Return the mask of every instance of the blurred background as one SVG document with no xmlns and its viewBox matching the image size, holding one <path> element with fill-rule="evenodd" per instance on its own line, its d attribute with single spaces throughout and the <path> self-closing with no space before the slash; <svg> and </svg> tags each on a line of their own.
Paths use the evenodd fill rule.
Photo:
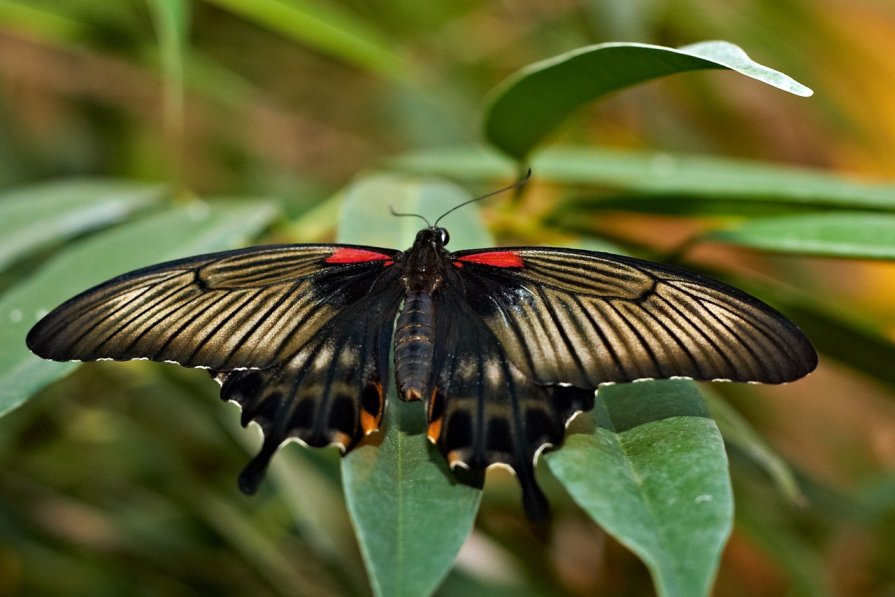
<svg viewBox="0 0 895 597">
<path fill-rule="evenodd" d="M 607 148 L 701 154 L 821 169 L 855 180 L 895 179 L 895 4 L 887 0 L 513 0 L 410 1 L 199 0 L 185 5 L 186 48 L 178 49 L 160 1 L 0 0 L 0 187 L 7 189 L 74 176 L 169 182 L 183 196 L 250 196 L 276 201 L 284 215 L 262 240 L 302 242 L 333 239 L 338 203 L 331 198 L 356 176 L 408 151 L 479 144 L 483 99 L 491 88 L 520 66 L 584 45 L 608 41 L 634 41 L 674 46 L 717 38 L 739 44 L 757 61 L 787 73 L 816 91 L 810 100 L 790 96 L 727 72 L 685 74 L 631 89 L 585 109 L 561 139 Z M 247 459 L 236 409 L 216 401 L 216 387 L 202 373 L 140 363 L 85 366 L 0 420 L 0 595 L 368 594 L 365 573 L 340 494 L 336 454 L 288 447 L 301 493 L 318 499 L 298 507 L 287 492 L 269 490 L 249 499 L 235 491 L 234 476 Z M 717 595 L 895 595 L 895 380 L 862 372 L 822 355 L 823 365 L 809 379 L 780 388 L 715 387 L 761 434 L 797 477 L 802 493 L 787 495 L 746 455 L 730 450 L 738 518 L 715 585 Z M 440 594 L 649 595 L 653 588 L 644 566 L 554 489 L 557 519 L 548 539 L 533 538 L 516 508 L 512 481 L 488 486 L 477 526 Z M 879 342 L 854 348 L 856 360 L 888 358 L 895 340 L 895 270 L 891 263 L 767 256 L 711 245 L 697 247 L 693 256 L 786 280 L 847 314 Z M 617 211 L 603 214 L 588 235 L 657 251 L 670 250 L 713 219 Z M 483 207 L 500 241 L 533 243 L 576 238 L 581 232 L 502 217 L 492 205 Z M 568 190 L 536 183 L 522 214 L 543 215 Z M 25 262 L 0 275 L 0 292 L 29 272 Z M 498 180 L 481 180 L 470 193 L 495 187 Z"/>
</svg>

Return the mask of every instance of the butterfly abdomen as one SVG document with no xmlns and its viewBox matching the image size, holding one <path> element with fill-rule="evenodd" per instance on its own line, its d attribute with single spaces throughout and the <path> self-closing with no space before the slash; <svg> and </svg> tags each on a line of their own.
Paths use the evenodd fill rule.
<svg viewBox="0 0 895 597">
<path fill-rule="evenodd" d="M 427 290 L 408 293 L 397 321 L 394 344 L 395 348 L 395 371 L 399 395 L 405 400 L 416 400 L 425 396 L 430 383 L 434 346 L 433 342 L 434 310 L 432 296 Z"/>
</svg>

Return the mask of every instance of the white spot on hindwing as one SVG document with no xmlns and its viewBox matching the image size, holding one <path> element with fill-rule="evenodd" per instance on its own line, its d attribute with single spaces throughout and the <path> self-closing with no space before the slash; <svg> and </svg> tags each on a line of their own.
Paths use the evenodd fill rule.
<svg viewBox="0 0 895 597">
<path fill-rule="evenodd" d="M 492 356 L 485 359 L 483 366 L 484 379 L 493 384 L 496 384 L 502 382 L 504 378 L 504 372 L 499 359 Z"/>
<path fill-rule="evenodd" d="M 467 358 L 463 358 L 455 369 L 455 375 L 458 381 L 469 381 L 474 380 L 478 372 L 478 364 L 471 359 Z"/>
<path fill-rule="evenodd" d="M 328 369 L 333 358 L 333 346 L 327 342 L 321 346 L 314 359 L 313 366 L 315 369 L 322 370 Z"/>
<path fill-rule="evenodd" d="M 357 366 L 359 360 L 359 356 L 355 348 L 345 346 L 340 352 L 338 356 L 338 362 L 340 367 L 347 369 L 351 369 Z"/>
</svg>

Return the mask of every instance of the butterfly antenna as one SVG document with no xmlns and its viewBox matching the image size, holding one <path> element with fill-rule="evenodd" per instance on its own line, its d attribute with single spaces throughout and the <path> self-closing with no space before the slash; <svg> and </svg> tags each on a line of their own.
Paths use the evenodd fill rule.
<svg viewBox="0 0 895 597">
<path fill-rule="evenodd" d="M 521 179 L 510 185 L 463 202 L 453 207 L 439 217 L 435 222 L 433 227 L 437 226 L 439 221 L 451 213 L 471 203 L 476 202 L 501 193 L 522 187 L 524 185 L 531 179 L 531 169 L 529 168 L 525 176 Z"/>
<path fill-rule="evenodd" d="M 389 208 L 391 215 L 398 217 L 417 217 L 421 219 L 425 222 L 427 227 L 431 228 L 433 227 L 425 217 L 419 214 L 411 213 L 406 213 L 396 212 L 393 206 L 390 205 Z"/>
</svg>

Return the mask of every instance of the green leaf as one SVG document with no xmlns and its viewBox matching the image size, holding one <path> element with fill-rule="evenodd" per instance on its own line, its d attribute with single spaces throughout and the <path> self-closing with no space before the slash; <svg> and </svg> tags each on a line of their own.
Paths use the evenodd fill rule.
<svg viewBox="0 0 895 597">
<path fill-rule="evenodd" d="M 0 269 L 36 250 L 59 242 L 77 234 L 118 221 L 139 210 L 156 203 L 165 197 L 164 186 L 106 180 L 71 180 L 41 184 L 0 193 Z"/>
<path fill-rule="evenodd" d="M 793 215 L 747 220 L 732 228 L 713 231 L 705 235 L 705 239 L 783 253 L 836 257 L 878 259 L 895 259 L 895 214 L 856 212 Z"/>
<path fill-rule="evenodd" d="M 12 0 L 0 0 L 0 22 L 5 30 L 19 30 L 36 37 L 61 41 L 79 41 L 86 37 L 87 29 L 83 24 L 74 19 L 66 17 L 51 9 L 44 9 L 33 6 L 33 2 L 19 2 Z"/>
<path fill-rule="evenodd" d="M 675 209 L 676 203 L 698 201 L 704 206 L 707 200 L 731 203 L 777 205 L 785 207 L 862 209 L 895 211 L 895 185 L 888 183 L 858 182 L 820 171 L 754 162 L 701 156 L 574 147 L 553 147 L 538 153 L 530 162 L 535 180 L 574 186 L 589 185 L 612 191 L 638 194 L 639 201 L 652 195 L 656 211 Z M 515 172 L 515 163 L 494 152 L 476 148 L 450 148 L 409 153 L 389 161 L 390 166 L 405 172 L 445 176 L 459 181 L 480 182 L 510 176 Z M 607 198 L 595 197 L 580 200 L 564 208 L 572 218 L 575 212 L 624 207 L 626 198 L 617 195 Z"/>
<path fill-rule="evenodd" d="M 362 69 L 390 76 L 399 79 L 405 77 L 409 69 L 406 60 L 394 51 L 391 43 L 379 32 L 371 27 L 368 23 L 336 5 L 310 0 L 255 0 L 248 2 L 241 0 L 205 0 L 207 2 L 228 10 L 297 42 L 302 43 Z"/>
<path fill-rule="evenodd" d="M 56 363 L 43 360 L 31 354 L 25 345 L 25 335 L 41 315 L 73 295 L 118 274 L 153 263 L 205 252 L 230 248 L 242 244 L 269 224 L 278 213 L 272 204 L 253 202 L 220 202 L 208 203 L 196 201 L 91 237 L 75 245 L 51 260 L 35 274 L 0 297 L 0 396 L 0 414 L 4 414 L 19 405 L 37 390 L 63 376 L 75 368 L 77 363 Z"/>
<path fill-rule="evenodd" d="M 595 425 L 584 433 L 571 433 L 562 448 L 545 456 L 552 472 L 561 481 L 577 503 L 609 533 L 639 556 L 650 569 L 659 594 L 665 596 L 691 596 L 708 595 L 719 563 L 721 553 L 732 527 L 733 507 L 726 455 L 720 434 L 694 384 L 683 379 L 602 386 L 590 423 Z"/>
<path fill-rule="evenodd" d="M 147 0 L 153 15 L 155 27 L 159 41 L 159 49 L 164 80 L 164 126 L 170 141 L 177 143 L 177 154 L 181 153 L 181 140 L 184 124 L 184 65 L 189 27 L 190 5 L 183 0 Z M 175 155 L 174 160 L 178 163 L 173 167 L 181 167 L 182 155 Z"/>
<path fill-rule="evenodd" d="M 447 575 L 460 548 L 471 531 L 480 500 L 480 490 L 460 484 L 454 478 L 443 457 L 428 441 L 425 434 L 425 413 L 421 404 L 407 404 L 400 401 L 394 392 L 390 392 L 384 423 L 386 430 L 380 445 L 362 445 L 343 460 L 344 487 L 351 517 L 375 594 L 389 596 L 410 596 L 431 594 Z"/>
<path fill-rule="evenodd" d="M 472 528 L 481 492 L 457 482 L 442 456 L 426 437 L 426 420 L 423 404 L 401 402 L 392 388 L 389 393 L 383 431 L 373 436 L 344 459 L 342 469 L 347 502 L 373 588 L 377 595 L 410 596 L 430 594 L 437 588 L 450 569 L 458 551 Z M 405 248 L 410 246 L 417 231 L 425 225 L 419 218 L 390 216 L 389 206 L 400 212 L 418 213 L 432 221 L 441 214 L 469 197 L 457 187 L 441 183 L 417 182 L 397 177 L 377 176 L 359 181 L 346 192 L 338 238 L 343 242 Z M 456 211 L 444 220 L 453 227 L 452 247 L 488 246 L 490 240 L 473 207 Z"/>
<path fill-rule="evenodd" d="M 727 42 L 713 41 L 695 44 L 676 49 L 653 45 L 630 43 L 610 43 L 584 47 L 528 66 L 513 74 L 493 91 L 486 106 L 484 129 L 486 139 L 497 148 L 520 161 L 577 108 L 587 102 L 632 85 L 671 74 L 706 69 L 728 69 L 797 95 L 810 96 L 812 91 L 784 74 L 753 62 L 741 48 Z"/>
</svg>

